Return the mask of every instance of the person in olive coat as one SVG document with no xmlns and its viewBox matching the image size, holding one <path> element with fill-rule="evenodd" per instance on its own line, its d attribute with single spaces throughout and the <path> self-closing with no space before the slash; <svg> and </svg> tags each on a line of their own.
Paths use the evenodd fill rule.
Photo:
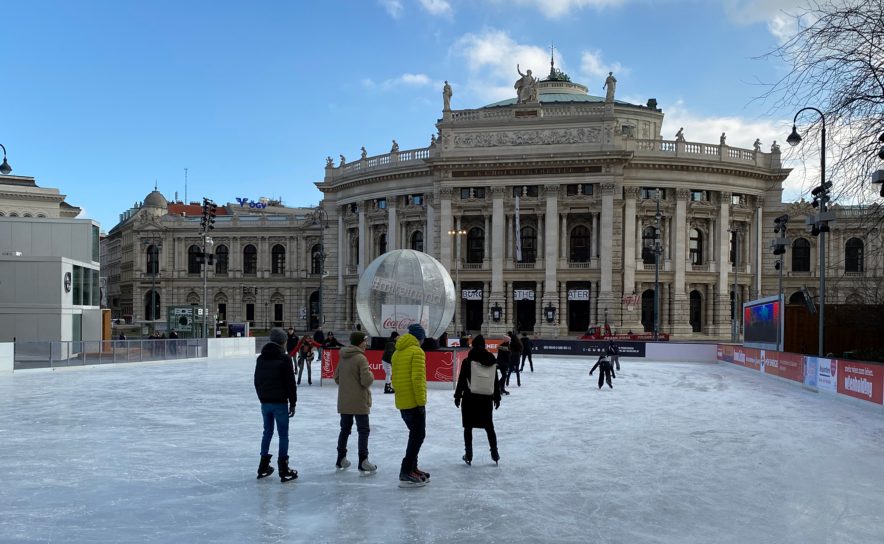
<svg viewBox="0 0 884 544">
<path fill-rule="evenodd" d="M 368 461 L 369 415 L 372 402 L 370 387 L 375 380 L 364 352 L 367 344 L 367 334 L 357 330 L 350 335 L 350 345 L 341 349 L 340 362 L 334 371 L 334 379 L 338 386 L 337 408 L 340 415 L 340 431 L 338 440 L 336 468 L 345 469 L 351 465 L 346 457 L 348 440 L 355 418 L 358 434 L 358 451 L 359 461 L 357 468 L 364 473 L 374 473 L 378 467 Z"/>
<path fill-rule="evenodd" d="M 485 349 L 485 341 L 483 335 L 477 335 L 468 354 L 461 367 L 454 396 L 455 406 L 460 407 L 462 412 L 462 423 L 464 430 L 464 438 L 465 452 L 463 459 L 467 464 L 471 464 L 473 454 L 472 447 L 472 428 L 484 428 L 488 438 L 492 460 L 498 462 L 500 458 L 497 447 L 497 438 L 493 423 L 493 409 L 499 409 L 501 397 L 500 381 L 494 379 L 494 391 L 492 395 L 473 394 L 470 388 L 473 361 L 481 365 L 488 367 L 496 365 L 496 358 Z"/>
</svg>

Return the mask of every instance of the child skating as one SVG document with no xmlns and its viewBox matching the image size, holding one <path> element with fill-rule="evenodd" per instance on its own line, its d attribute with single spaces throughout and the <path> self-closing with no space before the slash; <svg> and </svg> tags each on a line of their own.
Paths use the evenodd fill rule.
<svg viewBox="0 0 884 544">
<path fill-rule="evenodd" d="M 589 375 L 592 376 L 597 367 L 599 371 L 598 387 L 600 390 L 606 381 L 608 385 L 612 390 L 612 378 L 616 378 L 613 367 L 606 354 L 602 354 L 596 363 L 589 372 Z"/>
</svg>

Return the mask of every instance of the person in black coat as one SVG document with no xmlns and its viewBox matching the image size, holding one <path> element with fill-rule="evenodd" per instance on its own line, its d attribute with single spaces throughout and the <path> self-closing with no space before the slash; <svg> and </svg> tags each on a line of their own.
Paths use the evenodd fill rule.
<svg viewBox="0 0 884 544">
<path fill-rule="evenodd" d="M 509 337 L 505 336 L 502 342 L 497 346 L 497 367 L 500 374 L 500 394 L 507 395 L 511 394 L 506 389 L 506 380 L 508 373 L 510 358 Z M 475 338 L 473 342 L 475 343 Z"/>
<path fill-rule="evenodd" d="M 488 367 L 496 364 L 495 357 L 485 349 L 485 342 L 483 336 L 479 335 L 474 338 L 472 346 L 461 367 L 454 396 L 455 406 L 460 407 L 462 412 L 462 423 L 464 431 L 465 454 L 462 459 L 470 466 L 472 459 L 472 428 L 484 428 L 488 438 L 492 460 L 499 462 L 499 454 L 497 448 L 497 439 L 493 424 L 493 409 L 499 409 L 501 397 L 500 381 L 494 379 L 494 393 L 490 395 L 473 394 L 470 389 L 472 362 Z"/>
<path fill-rule="evenodd" d="M 606 381 L 610 389 L 612 386 L 612 378 L 616 378 L 613 368 L 606 354 L 602 354 L 599 358 L 597 362 L 592 368 L 589 373 L 590 377 L 598 367 L 599 371 L 598 387 L 600 390 Z"/>
<path fill-rule="evenodd" d="M 273 328 L 270 333 L 270 342 L 263 347 L 260 355 L 257 359 L 254 375 L 254 386 L 260 402 L 264 427 L 260 453 L 261 458 L 258 470 L 258 478 L 262 478 L 273 473 L 270 463 L 272 457 L 269 453 L 269 448 L 274 432 L 274 424 L 279 435 L 278 464 L 280 479 L 284 482 L 297 479 L 297 472 L 288 467 L 289 418 L 294 417 L 297 397 L 293 366 L 285 348 L 287 336 L 282 328 Z"/>
<path fill-rule="evenodd" d="M 526 358 L 528 361 L 530 366 L 530 370 L 533 374 L 533 367 L 532 350 L 533 344 L 531 339 L 527 335 L 527 333 L 523 332 L 521 338 L 522 348 L 521 362 L 520 367 L 520 371 L 523 371 L 524 369 Z"/>
<path fill-rule="evenodd" d="M 619 357 L 619 348 L 614 344 L 613 340 L 610 340 L 606 349 L 606 354 L 610 359 L 613 365 L 618 371 L 620 370 Z"/>
<path fill-rule="evenodd" d="M 519 365 L 522 352 L 522 346 L 521 342 L 516 334 L 512 332 L 507 332 L 510 339 L 509 350 L 510 348 L 510 358 L 509 367 L 507 373 L 506 385 L 509 386 L 511 374 L 515 372 L 517 377 L 517 387 L 521 386 L 520 372 L 521 372 Z"/>
</svg>

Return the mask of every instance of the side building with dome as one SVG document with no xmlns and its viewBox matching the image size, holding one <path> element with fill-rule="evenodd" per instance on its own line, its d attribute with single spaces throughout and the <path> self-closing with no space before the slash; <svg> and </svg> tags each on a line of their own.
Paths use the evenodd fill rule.
<svg viewBox="0 0 884 544">
<path fill-rule="evenodd" d="M 779 147 L 740 149 L 725 143 L 690 142 L 681 130 L 673 141 L 661 137 L 664 114 L 653 98 L 641 105 L 616 100 L 610 77 L 607 97 L 596 97 L 553 67 L 548 78 L 533 82 L 535 89 L 524 95 L 517 80 L 518 97 L 471 109 L 450 109 L 450 86 L 443 91 L 443 110 L 428 148 L 399 150 L 395 141 L 390 153 L 351 161 L 326 159 L 325 178 L 317 184 L 333 228 L 326 233 L 327 267 L 336 289 L 326 296 L 327 315 L 340 324 L 356 323 L 355 294 L 360 273 L 375 257 L 391 249 L 410 248 L 430 253 L 449 269 L 459 295 L 457 315 L 449 330 L 498 334 L 511 330 L 539 333 L 543 337 L 575 337 L 592 325 L 607 324 L 624 332 L 653 331 L 655 288 L 660 292 L 660 331 L 681 339 L 726 339 L 732 335 L 732 304 L 777 293 L 777 276 L 770 248 L 775 217 L 783 214 L 782 185 L 790 171 L 782 166 Z M 794 215 L 789 234 L 802 256 L 786 255 L 785 297 L 795 302 L 803 285 L 815 293 L 817 239 L 805 234 L 802 203 L 789 205 Z M 881 277 L 880 258 L 872 264 L 871 276 Z M 881 246 L 880 232 L 861 242 Z M 835 297 L 843 300 L 852 290 L 845 285 Z M 834 244 L 847 243 L 848 235 L 836 235 Z M 829 251 L 847 255 L 835 244 Z"/>
</svg>

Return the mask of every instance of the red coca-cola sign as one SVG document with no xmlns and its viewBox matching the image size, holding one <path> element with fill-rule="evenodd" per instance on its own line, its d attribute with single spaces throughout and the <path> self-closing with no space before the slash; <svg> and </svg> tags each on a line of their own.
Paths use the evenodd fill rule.
<svg viewBox="0 0 884 544">
<path fill-rule="evenodd" d="M 388 317 L 384 319 L 382 328 L 389 330 L 407 330 L 408 326 L 416 321 L 411 317 L 402 317 L 396 316 L 394 317 Z"/>
</svg>

